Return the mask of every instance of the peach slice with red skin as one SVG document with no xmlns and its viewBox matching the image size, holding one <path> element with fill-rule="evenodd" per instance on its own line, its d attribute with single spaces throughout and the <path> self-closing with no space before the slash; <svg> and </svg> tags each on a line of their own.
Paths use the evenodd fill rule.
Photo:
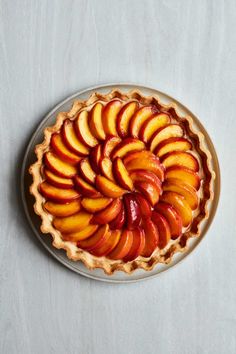
<svg viewBox="0 0 236 354">
<path fill-rule="evenodd" d="M 48 201 L 44 204 L 44 208 L 51 214 L 58 217 L 63 217 L 70 216 L 80 211 L 81 207 L 81 204 L 79 199 L 78 199 L 68 203 L 59 204 L 54 202 Z"/>
<path fill-rule="evenodd" d="M 150 203 L 147 200 L 143 195 L 137 192 L 136 192 L 132 194 L 134 194 L 139 204 L 140 209 L 142 217 L 142 218 L 146 218 L 151 217 L 152 211 Z"/>
<path fill-rule="evenodd" d="M 184 167 L 174 166 L 169 168 L 168 168 L 165 173 L 165 179 L 176 178 L 181 180 L 192 187 L 197 190 L 200 188 L 200 183 L 201 181 L 199 175 L 195 172 L 191 170 Z"/>
<path fill-rule="evenodd" d="M 131 161 L 131 160 L 136 159 L 144 159 L 155 158 L 155 156 L 152 152 L 145 150 L 141 150 L 143 151 L 132 151 L 125 156 L 123 160 L 123 161 L 125 165 Z"/>
<path fill-rule="evenodd" d="M 172 152 L 170 152 L 164 155 L 161 159 L 161 161 L 164 167 L 167 168 L 174 166 L 180 166 L 185 167 L 196 172 L 199 171 L 199 164 L 197 160 L 193 155 L 188 152 L 176 151 Z"/>
<path fill-rule="evenodd" d="M 159 143 L 154 151 L 154 152 L 159 158 L 168 153 L 174 151 L 187 151 L 192 149 L 192 143 L 188 140 L 184 138 L 177 138 L 173 137 L 175 138 L 170 138 L 163 141 L 160 144 Z"/>
<path fill-rule="evenodd" d="M 120 158 L 116 158 L 113 163 L 113 170 L 115 178 L 119 185 L 124 188 L 128 190 L 132 191 L 133 187 L 133 183 L 125 166 L 123 162 Z"/>
<path fill-rule="evenodd" d="M 105 196 L 107 197 L 116 198 L 121 197 L 126 191 L 118 186 L 116 184 L 105 177 L 100 175 L 99 174 L 96 178 L 95 184 L 97 189 Z"/>
<path fill-rule="evenodd" d="M 75 120 L 74 124 L 75 130 L 79 139 L 83 144 L 87 146 L 92 147 L 96 146 L 98 144 L 98 140 L 96 138 L 92 133 L 89 126 L 89 113 L 85 110 L 80 112 Z"/>
<path fill-rule="evenodd" d="M 53 152 L 49 151 L 44 154 L 44 161 L 49 170 L 50 170 L 57 175 L 61 177 L 68 178 L 70 178 L 76 175 L 77 171 L 76 167 L 62 160 L 56 155 Z"/>
<path fill-rule="evenodd" d="M 124 262 L 129 262 L 135 259 L 140 255 L 143 250 L 145 246 L 145 235 L 143 229 L 139 228 L 134 229 L 136 230 L 132 230 L 133 236 L 133 242 L 129 252 L 124 258 Z"/>
<path fill-rule="evenodd" d="M 111 155 L 111 158 L 114 159 L 117 157 L 123 158 L 124 156 L 132 151 L 139 151 L 144 150 L 145 146 L 145 144 L 141 141 L 137 139 L 133 138 L 127 138 L 125 139 L 119 143 L 113 151 Z"/>
<path fill-rule="evenodd" d="M 143 220 L 143 227 L 145 235 L 145 246 L 142 252 L 141 251 L 141 256 L 146 257 L 150 257 L 156 248 L 157 248 L 159 240 L 159 235 L 158 230 L 156 226 L 150 218 L 148 218 Z"/>
<path fill-rule="evenodd" d="M 165 126 L 170 123 L 170 118 L 168 114 L 166 113 L 160 113 L 158 114 L 153 116 L 146 120 L 142 126 L 140 132 L 139 136 L 141 140 L 145 142 L 145 143 L 149 142 L 149 141 L 154 133 L 159 129 Z"/>
<path fill-rule="evenodd" d="M 167 221 L 170 228 L 171 236 L 172 239 L 177 239 L 182 233 L 182 220 L 181 218 L 175 209 L 170 204 L 162 202 L 160 202 L 155 206 L 155 210 L 160 214 L 164 216 Z"/>
<path fill-rule="evenodd" d="M 91 151 L 90 153 L 89 160 L 93 170 L 98 174 L 101 172 L 100 169 L 100 163 L 102 155 L 102 150 L 101 145 L 96 145 Z"/>
<path fill-rule="evenodd" d="M 84 240 L 88 238 L 95 233 L 98 228 L 98 225 L 88 225 L 88 226 L 79 231 L 67 234 L 62 234 L 63 240 L 67 241 L 76 242 Z"/>
<path fill-rule="evenodd" d="M 101 197 L 101 195 L 95 188 L 85 181 L 80 177 L 77 174 L 74 179 L 76 188 L 82 196 L 87 197 L 93 198 L 97 198 Z"/>
<path fill-rule="evenodd" d="M 115 181 L 113 174 L 113 168 L 112 161 L 107 157 L 103 157 L 100 162 L 100 169 L 103 175 L 107 178 L 112 181 Z"/>
<path fill-rule="evenodd" d="M 165 218 L 159 213 L 155 211 L 153 211 L 152 216 L 152 220 L 155 224 L 157 227 L 159 235 L 159 239 L 158 246 L 161 250 L 162 249 L 167 245 L 171 238 L 171 234 L 169 225 Z"/>
<path fill-rule="evenodd" d="M 93 217 L 91 223 L 98 224 L 103 224 L 108 223 L 115 219 L 119 213 L 122 207 L 122 203 L 120 199 L 116 198 L 118 199 L 115 199 L 104 209 L 96 213 Z"/>
<path fill-rule="evenodd" d="M 81 156 L 85 156 L 89 154 L 89 152 L 88 147 L 81 143 L 76 134 L 75 131 L 73 123 L 70 119 L 66 119 L 64 122 L 62 129 L 62 133 L 63 139 L 68 148 L 75 153 L 76 153 Z"/>
<path fill-rule="evenodd" d="M 86 239 L 78 242 L 77 245 L 78 247 L 90 252 L 97 249 L 98 248 L 105 244 L 108 239 L 110 235 L 109 226 L 107 224 L 100 226 L 98 229 L 93 235 Z"/>
<path fill-rule="evenodd" d="M 118 115 L 117 122 L 117 129 L 119 136 L 123 137 L 123 138 L 127 136 L 129 132 L 129 125 L 130 121 L 134 114 L 137 110 L 139 105 L 138 102 L 134 101 L 130 102 L 129 102 L 124 106 L 123 106 Z"/>
<path fill-rule="evenodd" d="M 154 173 L 162 182 L 164 179 L 164 170 L 159 161 L 158 158 L 154 158 L 144 159 L 135 158 L 127 163 L 125 165 L 128 171 L 130 172 L 134 170 L 144 169 Z"/>
<path fill-rule="evenodd" d="M 64 203 L 70 202 L 80 197 L 80 195 L 78 192 L 73 189 L 62 189 L 51 185 L 45 181 L 40 184 L 39 189 L 41 193 L 45 198 L 50 200 L 61 204 Z"/>
<path fill-rule="evenodd" d="M 196 190 L 192 187 L 181 180 L 173 178 L 169 178 L 171 179 L 166 180 L 163 185 L 163 191 L 172 191 L 177 193 L 183 196 L 188 203 L 191 209 L 193 210 L 197 208 L 198 206 L 198 196 Z"/>
<path fill-rule="evenodd" d="M 161 182 L 159 178 L 157 177 L 155 173 L 142 169 L 139 169 L 131 171 L 130 176 L 130 177 L 134 183 L 137 182 L 151 182 L 156 186 L 157 186 L 159 190 L 159 195 L 161 192 Z"/>
<path fill-rule="evenodd" d="M 83 198 L 81 202 L 82 207 L 87 211 L 91 213 L 95 213 L 104 209 L 112 202 L 112 198 L 108 198 L 103 197 L 99 198 L 95 198 L 97 199 L 91 198 Z"/>
<path fill-rule="evenodd" d="M 95 104 L 90 112 L 89 119 L 89 126 L 92 133 L 97 139 L 101 140 L 105 140 L 106 136 L 105 132 L 103 127 L 102 118 L 103 105 L 99 102 Z"/>
<path fill-rule="evenodd" d="M 119 241 L 117 245 L 113 250 L 113 251 L 108 254 L 107 257 L 114 260 L 117 260 L 125 258 L 125 257 L 129 252 L 131 248 L 133 241 L 133 233 L 130 231 L 125 229 L 123 231 Z"/>
<path fill-rule="evenodd" d="M 119 137 L 115 136 L 110 136 L 108 137 L 107 137 L 103 144 L 102 151 L 102 156 L 110 157 L 110 156 L 112 152 L 115 148 L 121 141 L 121 139 Z"/>
<path fill-rule="evenodd" d="M 89 158 L 84 158 L 79 162 L 78 169 L 82 178 L 87 182 L 93 184 L 95 183 L 95 179 L 96 175 L 92 168 L 90 163 L 88 159 Z"/>
<path fill-rule="evenodd" d="M 53 223 L 54 227 L 62 233 L 71 233 L 79 231 L 83 229 L 88 226 L 92 217 L 92 215 L 83 211 L 81 211 L 73 215 L 62 218 L 58 218 L 56 217 L 53 221 Z"/>
<path fill-rule="evenodd" d="M 121 236 L 121 231 L 119 230 L 111 230 L 109 235 L 105 243 L 99 247 L 92 251 L 92 254 L 98 257 L 106 256 L 109 253 L 115 248 L 119 241 Z"/>
<path fill-rule="evenodd" d="M 128 230 L 132 230 L 138 227 L 141 221 L 141 212 L 140 207 L 135 195 L 131 193 L 127 194 L 126 193 L 123 197 L 124 207 L 125 205 L 126 217 L 126 225 Z"/>
<path fill-rule="evenodd" d="M 74 187 L 74 184 L 72 179 L 60 177 L 56 175 L 52 172 L 46 168 L 44 170 L 44 174 L 46 178 L 47 181 L 51 184 L 59 188 L 65 189 L 69 189 Z"/>
<path fill-rule="evenodd" d="M 172 137 L 182 137 L 184 132 L 180 125 L 176 124 L 170 124 L 166 126 L 157 130 L 153 135 L 150 141 L 150 150 L 153 151 L 155 150 L 158 145 L 159 144 L 164 140 L 168 139 Z"/>
<path fill-rule="evenodd" d="M 134 183 L 136 189 L 143 194 L 148 201 L 153 206 L 159 201 L 160 191 L 160 190 L 159 186 L 151 182 L 144 182 L 138 181 Z"/>
<path fill-rule="evenodd" d="M 117 216 L 111 221 L 109 225 L 110 225 L 110 229 L 114 230 L 116 229 L 120 229 L 124 226 L 125 220 L 125 211 L 123 203 L 122 202 L 121 208 Z"/>
<path fill-rule="evenodd" d="M 157 107 L 151 105 L 149 106 L 145 106 L 136 111 L 132 118 L 131 118 L 129 126 L 130 134 L 132 136 L 135 138 L 138 138 L 140 130 L 145 121 L 156 113 L 158 112 Z"/>
<path fill-rule="evenodd" d="M 166 193 L 165 191 L 161 197 L 161 201 L 168 203 L 174 207 L 182 219 L 183 225 L 185 227 L 189 226 L 192 221 L 192 211 L 189 205 L 185 199 L 184 198 L 184 197 L 175 192 L 171 192 L 167 191 Z"/>
<path fill-rule="evenodd" d="M 117 100 L 113 100 L 106 104 L 106 105 L 103 110 L 102 115 L 102 121 L 104 130 L 107 135 L 112 135 L 116 136 L 117 134 L 117 129 L 116 131 L 117 124 L 117 120 L 118 114 L 122 106 L 122 105 L 121 101 Z"/>
<path fill-rule="evenodd" d="M 75 164 L 79 162 L 81 158 L 81 157 L 70 151 L 64 143 L 60 133 L 54 133 L 51 138 L 51 143 L 50 141 L 51 146 L 57 155 L 63 160 L 69 163 Z"/>
</svg>

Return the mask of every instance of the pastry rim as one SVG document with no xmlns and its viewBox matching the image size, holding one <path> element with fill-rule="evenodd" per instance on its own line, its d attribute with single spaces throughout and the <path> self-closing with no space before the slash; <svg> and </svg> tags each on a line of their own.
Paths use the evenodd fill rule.
<svg viewBox="0 0 236 354">
<path fill-rule="evenodd" d="M 95 92 L 86 100 L 75 100 L 69 112 L 60 112 L 57 116 L 55 124 L 44 129 L 44 138 L 43 142 L 35 146 L 35 153 L 37 158 L 36 162 L 29 167 L 29 172 L 32 176 L 33 182 L 30 187 L 30 193 L 35 197 L 34 209 L 35 213 L 40 216 L 42 221 L 40 229 L 42 233 L 51 235 L 53 240 L 52 244 L 56 248 L 65 250 L 68 258 L 74 261 L 82 261 L 87 268 L 91 270 L 97 268 L 103 269 L 106 274 L 110 275 L 119 270 L 124 272 L 130 274 L 139 268 L 148 271 L 152 270 L 157 263 L 167 264 L 170 263 L 174 255 L 179 252 L 185 252 L 187 248 L 187 244 L 189 239 L 200 236 L 200 224 L 209 217 L 208 205 L 214 198 L 212 183 L 215 178 L 215 173 L 211 167 L 211 163 L 212 157 L 209 151 L 205 148 L 204 144 L 205 136 L 200 132 L 196 132 L 193 126 L 193 120 L 191 116 L 181 117 L 177 111 L 177 104 L 173 102 L 167 105 L 163 104 L 157 95 L 144 96 L 140 90 L 131 90 L 125 93 L 118 89 L 114 89 L 106 94 Z M 60 232 L 53 227 L 50 214 L 43 208 L 43 203 L 46 199 L 39 193 L 38 186 L 42 180 L 41 171 L 43 155 L 48 148 L 50 144 L 51 135 L 60 130 L 65 119 L 75 119 L 80 110 L 92 105 L 99 101 L 107 102 L 116 98 L 123 101 L 136 100 L 142 104 L 154 104 L 163 108 L 168 112 L 170 112 L 179 123 L 184 126 L 188 137 L 195 141 L 195 148 L 201 157 L 205 177 L 202 188 L 205 196 L 202 200 L 199 213 L 194 219 L 190 229 L 181 235 L 178 239 L 168 243 L 166 247 L 162 250 L 156 249 L 150 257 L 146 258 L 140 256 L 134 260 L 126 263 L 121 260 L 116 261 L 103 257 L 97 257 L 86 251 L 78 248 L 76 245 L 69 241 L 64 241 L 61 236 Z"/>
</svg>

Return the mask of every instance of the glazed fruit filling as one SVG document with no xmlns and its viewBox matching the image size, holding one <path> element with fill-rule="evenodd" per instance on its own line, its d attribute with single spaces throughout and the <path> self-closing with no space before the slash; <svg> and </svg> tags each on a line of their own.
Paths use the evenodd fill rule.
<svg viewBox="0 0 236 354">
<path fill-rule="evenodd" d="M 194 210 L 198 209 L 199 199 L 198 191 L 200 187 L 199 164 L 191 142 L 187 137 L 182 127 L 167 112 L 161 112 L 153 105 L 140 106 L 136 101 L 123 102 L 115 99 L 107 103 L 97 102 L 90 111 L 82 110 L 74 120 L 66 119 L 59 132 L 52 134 L 49 150 L 44 155 L 43 181 L 40 185 L 40 192 L 45 197 L 44 207 L 53 217 L 53 225 L 61 233 L 63 240 L 76 243 L 79 248 L 85 250 L 98 257 L 105 256 L 113 260 L 131 261 L 140 256 L 149 258 L 156 249 L 163 249 L 172 240 L 179 238 L 184 230 L 188 229 L 192 222 Z"/>
</svg>

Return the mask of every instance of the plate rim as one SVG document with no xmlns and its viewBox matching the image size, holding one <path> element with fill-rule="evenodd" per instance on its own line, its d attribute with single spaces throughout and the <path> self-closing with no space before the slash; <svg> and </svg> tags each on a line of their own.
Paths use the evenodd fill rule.
<svg viewBox="0 0 236 354">
<path fill-rule="evenodd" d="M 208 133 L 196 115 L 188 108 L 177 99 L 164 92 L 150 86 L 134 83 L 116 82 L 114 83 L 108 83 L 90 86 L 90 87 L 80 90 L 68 96 L 57 104 L 45 115 L 37 126 L 36 129 L 29 140 L 27 146 L 22 163 L 20 178 L 21 192 L 21 197 L 23 204 L 25 214 L 33 232 L 44 247 L 53 257 L 67 268 L 78 274 L 94 280 L 116 284 L 121 284 L 134 283 L 154 278 L 164 273 L 180 264 L 188 256 L 193 253 L 202 240 L 204 239 L 211 226 L 216 214 L 218 208 L 221 189 L 221 180 L 220 167 L 218 158 L 215 147 Z M 216 172 L 215 170 L 218 189 L 215 180 L 214 201 L 214 208 L 212 209 L 210 214 L 211 218 L 207 224 L 204 234 L 200 236 L 192 247 L 190 251 L 183 254 L 183 257 L 174 264 L 159 272 L 135 279 L 115 279 L 105 274 L 105 273 L 100 277 L 93 274 L 87 273 L 80 269 L 76 269 L 72 264 L 68 263 L 61 258 L 59 254 L 56 253 L 57 249 L 53 249 L 48 246 L 39 235 L 37 230 L 28 212 L 28 208 L 26 200 L 25 181 L 24 182 L 25 176 L 27 159 L 32 146 L 33 141 L 41 130 L 45 122 L 61 107 L 77 97 L 87 93 L 87 92 L 102 89 L 118 87 L 118 86 L 122 86 L 126 88 L 150 90 L 154 92 L 155 95 L 161 94 L 183 107 L 194 119 L 203 131 L 207 141 L 211 147 L 211 155 L 217 170 Z M 89 270 L 89 272 L 93 272 L 93 270 Z"/>
</svg>

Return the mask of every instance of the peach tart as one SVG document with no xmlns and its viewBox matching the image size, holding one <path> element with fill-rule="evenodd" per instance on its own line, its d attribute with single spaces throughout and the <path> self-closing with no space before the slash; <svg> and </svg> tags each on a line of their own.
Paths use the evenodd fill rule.
<svg viewBox="0 0 236 354">
<path fill-rule="evenodd" d="M 42 218 L 41 231 L 52 235 L 54 247 L 65 250 L 69 258 L 75 261 L 82 261 L 88 269 L 101 268 L 109 275 L 118 270 L 130 273 L 138 268 L 149 271 L 158 263 L 169 263 L 175 253 L 185 251 L 189 238 L 200 236 L 200 224 L 208 215 L 207 204 L 213 197 L 210 184 L 215 175 L 210 166 L 211 155 L 204 149 L 204 136 L 194 131 L 191 117 L 180 117 L 174 104 L 163 105 L 157 97 L 144 96 L 138 91 L 123 93 L 116 89 L 107 94 L 93 93 L 87 101 L 75 101 L 69 112 L 62 112 L 58 115 L 54 126 L 47 127 L 44 132 L 44 141 L 35 148 L 37 160 L 29 169 L 34 181 L 29 190 L 35 198 L 34 211 Z"/>
</svg>

